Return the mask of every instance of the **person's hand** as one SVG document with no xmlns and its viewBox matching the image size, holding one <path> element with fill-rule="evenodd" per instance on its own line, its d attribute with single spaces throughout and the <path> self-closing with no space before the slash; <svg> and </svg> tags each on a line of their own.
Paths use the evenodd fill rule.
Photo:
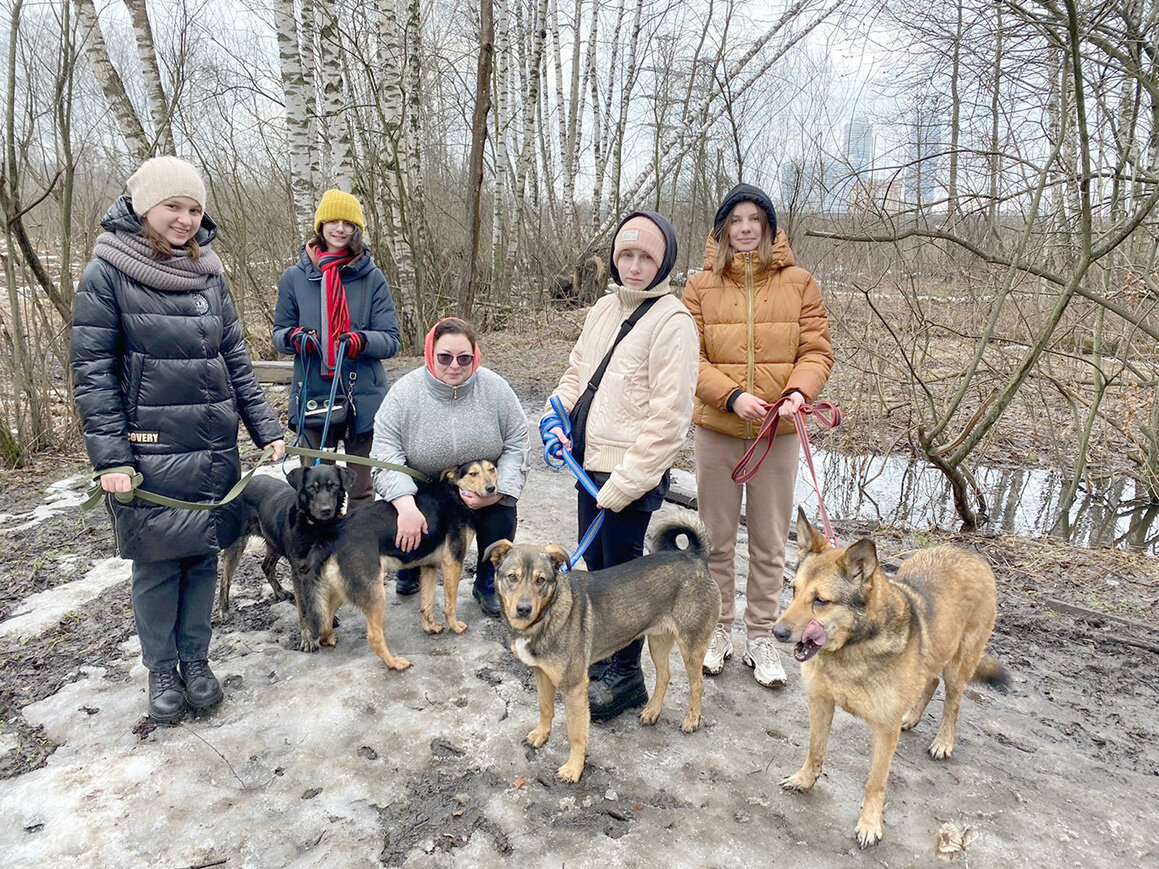
<svg viewBox="0 0 1159 869">
<path fill-rule="evenodd" d="M 131 476 L 123 473 L 106 473 L 101 475 L 99 479 L 102 491 L 110 493 L 125 492 L 130 492 L 132 489 L 132 480 Z"/>
<path fill-rule="evenodd" d="M 278 439 L 267 444 L 262 448 L 269 447 L 273 447 L 273 452 L 271 458 L 271 462 L 279 462 L 285 457 L 285 444 L 283 439 Z"/>
<path fill-rule="evenodd" d="M 339 343 L 346 341 L 345 353 L 347 358 L 352 359 L 359 355 L 364 345 L 364 340 L 360 332 L 342 332 L 336 337 Z"/>
<path fill-rule="evenodd" d="M 415 503 L 413 496 L 408 495 L 395 500 L 393 503 L 398 513 L 395 542 L 396 546 L 404 552 L 409 552 L 415 549 L 420 545 L 422 537 L 427 532 L 428 528 L 426 519 Z"/>
<path fill-rule="evenodd" d="M 733 412 L 745 420 L 756 421 L 764 418 L 768 410 L 768 404 L 749 392 L 742 392 L 735 400 L 733 404 Z"/>
<path fill-rule="evenodd" d="M 783 417 L 791 416 L 799 411 L 801 407 L 805 404 L 805 396 L 798 391 L 793 391 L 784 396 L 785 401 L 778 407 L 778 416 Z"/>
<path fill-rule="evenodd" d="M 564 448 L 571 450 L 572 446 L 572 442 L 565 434 L 563 430 L 560 426 L 556 426 L 549 429 L 549 434 L 550 434 L 557 438 Z"/>
<path fill-rule="evenodd" d="M 290 343 L 296 354 L 301 355 L 308 354 L 311 350 L 317 346 L 317 333 L 313 330 L 308 330 L 302 327 L 299 327 L 290 334 Z M 313 341 L 306 341 L 307 336 L 311 337 Z"/>
<path fill-rule="evenodd" d="M 490 495 L 482 496 L 475 493 L 460 489 L 460 497 L 464 504 L 473 510 L 478 510 L 495 504 L 499 502 L 503 496 L 498 493 Z"/>
</svg>

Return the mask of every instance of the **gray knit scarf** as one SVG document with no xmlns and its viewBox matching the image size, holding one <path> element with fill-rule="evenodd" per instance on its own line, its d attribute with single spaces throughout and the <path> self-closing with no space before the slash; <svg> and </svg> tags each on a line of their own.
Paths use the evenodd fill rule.
<svg viewBox="0 0 1159 869">
<path fill-rule="evenodd" d="M 185 292 L 204 288 L 209 276 L 221 274 L 223 269 L 220 259 L 207 245 L 202 245 L 199 258 L 195 261 L 186 249 L 176 248 L 170 258 L 158 259 L 148 241 L 141 234 L 118 230 L 114 232 L 103 232 L 98 238 L 94 247 L 94 256 L 106 261 L 131 279 L 152 289 L 168 292 Z"/>
</svg>

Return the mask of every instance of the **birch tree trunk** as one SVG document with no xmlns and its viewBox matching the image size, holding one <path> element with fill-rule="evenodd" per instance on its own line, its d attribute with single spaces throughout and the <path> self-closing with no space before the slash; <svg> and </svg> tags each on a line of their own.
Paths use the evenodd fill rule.
<svg viewBox="0 0 1159 869">
<path fill-rule="evenodd" d="M 506 258 L 508 222 L 505 217 L 509 182 L 509 160 L 507 148 L 508 121 L 510 117 L 510 77 L 511 73 L 510 44 L 511 35 L 508 0 L 495 0 L 495 79 L 493 89 L 496 101 L 492 124 L 492 137 L 495 163 L 492 208 L 491 283 L 494 288 L 506 287 Z"/>
<path fill-rule="evenodd" d="M 522 97 L 522 131 L 515 186 L 516 203 L 513 224 L 517 228 L 521 225 L 525 206 L 527 179 L 534 155 L 535 107 L 539 99 L 539 88 L 546 43 L 546 23 L 547 5 L 546 0 L 539 0 L 535 20 L 531 29 L 533 42 L 524 71 L 525 88 Z"/>
<path fill-rule="evenodd" d="M 139 117 L 128 97 L 123 80 L 110 60 L 100 27 L 97 13 L 93 0 L 74 0 L 80 37 L 101 89 L 108 102 L 114 118 L 135 163 L 141 163 L 153 153 L 153 145 L 146 133 Z"/>
<path fill-rule="evenodd" d="M 175 155 L 176 150 L 172 132 L 171 116 L 168 102 L 163 88 L 152 31 L 147 12 L 145 0 L 124 0 L 131 17 L 137 51 L 142 67 L 142 74 L 153 123 L 154 135 L 154 151 L 164 154 Z"/>
<path fill-rule="evenodd" d="M 329 162 L 326 171 L 330 183 L 345 191 L 350 191 L 353 177 L 353 165 L 348 124 L 346 114 L 346 90 L 342 64 L 338 62 L 342 52 L 342 47 L 336 8 L 331 3 L 322 2 L 321 7 L 321 26 L 319 32 L 319 41 L 323 62 L 321 66 L 322 96 L 322 125 L 323 139 L 326 143 Z"/>
<path fill-rule="evenodd" d="M 284 99 L 292 200 L 296 225 L 304 238 L 312 231 L 312 217 L 315 193 L 313 188 L 310 155 L 313 144 L 310 137 L 310 118 L 314 113 L 312 102 L 313 90 L 302 62 L 299 46 L 299 32 L 293 0 L 278 0 L 275 12 L 275 23 L 279 52 L 279 61 Z"/>
</svg>

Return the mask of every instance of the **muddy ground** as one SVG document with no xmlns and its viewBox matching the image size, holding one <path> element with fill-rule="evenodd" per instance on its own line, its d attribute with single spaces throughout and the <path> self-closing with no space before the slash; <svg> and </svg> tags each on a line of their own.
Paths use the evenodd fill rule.
<svg viewBox="0 0 1159 869">
<path fill-rule="evenodd" d="M 988 556 L 998 576 L 1000 614 L 991 649 L 1014 675 L 1008 694 L 975 687 L 964 705 L 953 759 L 935 764 L 923 752 L 937 728 L 938 698 L 917 729 L 903 737 L 891 772 L 884 842 L 859 853 L 852 835 L 868 764 L 868 733 L 863 723 L 838 712 L 824 775 L 808 796 L 783 795 L 776 784 L 802 762 L 809 729 L 797 664 L 786 657 L 791 684 L 777 692 L 758 687 L 740 661 L 744 634 L 734 631 L 735 656 L 721 676 L 707 682 L 704 728 L 686 737 L 677 728 L 687 683 L 678 668 L 665 712 L 656 728 L 642 728 L 630 717 L 593 728 L 587 771 L 578 786 L 559 785 L 552 776 L 567 754 L 561 705 L 551 741 L 537 753 L 520 742 L 536 717 L 532 678 L 507 650 L 500 625 L 481 616 L 464 583 L 459 610 L 472 626 L 462 637 L 427 637 L 420 631 L 416 601 L 388 593 L 387 636 L 392 649 L 415 662 L 407 673 L 389 673 L 365 645 L 360 613 L 344 608 L 338 648 L 309 656 L 296 651 L 297 625 L 292 603 L 273 603 L 254 556 L 244 557 L 231 616 L 218 625 L 211 654 L 228 696 L 220 711 L 176 727 L 152 729 L 143 720 L 145 678 L 128 603 L 128 564 L 112 559 L 107 520 L 77 510 L 84 466 L 80 456 L 58 455 L 2 477 L 0 493 L 0 714 L 0 846 L 10 865 L 289 866 L 332 860 L 338 865 L 728 866 L 787 859 L 804 866 L 933 865 L 936 833 L 947 822 L 973 835 L 961 859 L 971 865 L 1142 865 L 1159 861 L 1159 630 L 1159 570 L 1153 557 L 1000 536 L 837 526 L 845 539 L 874 530 L 888 566 L 918 546 L 951 539 Z M 575 543 L 571 483 L 536 460 L 521 510 L 520 539 Z M 508 375 L 531 410 L 553 385 L 559 364 L 527 367 L 525 344 L 499 335 L 484 344 L 488 364 Z M 570 345 L 566 335 L 540 344 L 536 356 L 557 361 Z M 396 373 L 416 361 L 391 363 Z"/>
</svg>

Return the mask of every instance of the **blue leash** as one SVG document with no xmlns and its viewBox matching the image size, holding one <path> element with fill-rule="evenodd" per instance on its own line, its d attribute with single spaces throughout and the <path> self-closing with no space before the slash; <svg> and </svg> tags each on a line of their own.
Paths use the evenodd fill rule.
<svg viewBox="0 0 1159 869">
<path fill-rule="evenodd" d="M 574 474 L 579 482 L 593 499 L 597 497 L 599 490 L 572 454 L 550 430 L 557 427 L 570 439 L 572 433 L 570 420 L 558 396 L 552 396 L 550 402 L 553 413 L 545 416 L 540 420 L 539 429 L 544 446 L 544 461 L 550 467 L 557 470 L 566 467 Z M 598 533 L 605 519 L 606 509 L 601 508 L 578 544 L 576 549 L 563 569 L 568 571 L 584 555 Z"/>
<path fill-rule="evenodd" d="M 321 437 L 319 443 L 320 449 L 325 450 L 335 400 L 339 383 L 341 379 L 342 367 L 347 342 L 344 340 L 339 342 L 336 355 L 336 360 Z M 297 436 L 292 446 L 298 446 L 304 437 L 309 374 L 309 355 L 307 351 L 303 360 L 303 377 L 299 392 Z M 303 341 L 313 345 L 321 357 L 321 348 L 319 342 L 311 335 L 307 333 L 303 335 Z M 321 464 L 322 458 L 315 458 L 315 466 Z"/>
</svg>

